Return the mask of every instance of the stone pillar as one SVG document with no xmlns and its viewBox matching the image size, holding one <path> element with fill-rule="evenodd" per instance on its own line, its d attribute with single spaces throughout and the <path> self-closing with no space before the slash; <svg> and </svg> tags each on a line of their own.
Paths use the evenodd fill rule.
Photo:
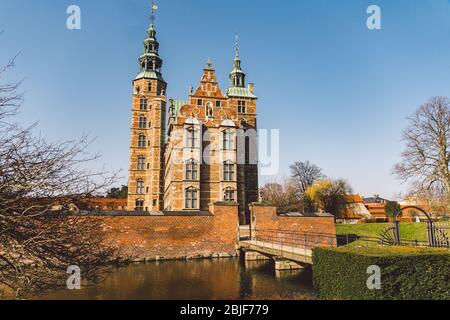
<svg viewBox="0 0 450 320">
<path fill-rule="evenodd" d="M 268 258 L 267 256 L 255 251 L 245 251 L 244 253 L 245 261 L 255 261 L 270 260 L 269 256 Z"/>
<path fill-rule="evenodd" d="M 286 259 L 281 257 L 274 257 L 275 266 L 275 270 L 296 270 L 303 269 L 303 266 L 297 263 Z"/>
</svg>

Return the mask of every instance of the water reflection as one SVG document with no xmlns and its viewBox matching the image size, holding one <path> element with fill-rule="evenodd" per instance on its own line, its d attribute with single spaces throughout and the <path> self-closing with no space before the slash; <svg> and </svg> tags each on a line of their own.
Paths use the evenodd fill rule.
<svg viewBox="0 0 450 320">
<path fill-rule="evenodd" d="M 182 300 L 249 299 L 315 299 L 315 293 L 312 287 L 312 277 L 310 269 L 275 272 L 273 261 L 246 262 L 236 259 L 172 261 L 144 264 L 139 264 L 113 269 L 103 283 L 77 291 L 59 290 L 35 298 L 38 299 L 104 299 L 163 300 L 178 299 Z"/>
</svg>

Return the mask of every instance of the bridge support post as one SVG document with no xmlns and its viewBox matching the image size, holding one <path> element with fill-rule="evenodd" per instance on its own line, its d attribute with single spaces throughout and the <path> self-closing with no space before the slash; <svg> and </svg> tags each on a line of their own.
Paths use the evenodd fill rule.
<svg viewBox="0 0 450 320">
<path fill-rule="evenodd" d="M 303 269 L 303 266 L 297 263 L 287 259 L 280 257 L 274 257 L 275 266 L 275 270 L 279 270 L 277 271 L 284 270 L 296 270 Z"/>
<path fill-rule="evenodd" d="M 269 260 L 271 259 L 267 256 L 260 253 L 256 251 L 245 251 L 244 254 L 245 261 L 256 261 Z"/>
</svg>

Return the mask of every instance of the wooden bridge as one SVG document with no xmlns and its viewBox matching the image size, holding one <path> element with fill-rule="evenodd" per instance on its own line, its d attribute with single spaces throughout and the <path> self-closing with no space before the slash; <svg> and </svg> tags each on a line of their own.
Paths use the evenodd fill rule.
<svg viewBox="0 0 450 320">
<path fill-rule="evenodd" d="M 312 249 L 315 247 L 335 247 L 337 244 L 336 235 L 328 234 L 306 233 L 300 233 L 283 230 L 251 230 L 248 235 L 242 232 L 240 234 L 239 246 L 244 253 L 246 260 L 257 260 L 274 259 L 276 270 L 291 269 L 299 269 L 301 264 L 312 264 Z"/>
</svg>

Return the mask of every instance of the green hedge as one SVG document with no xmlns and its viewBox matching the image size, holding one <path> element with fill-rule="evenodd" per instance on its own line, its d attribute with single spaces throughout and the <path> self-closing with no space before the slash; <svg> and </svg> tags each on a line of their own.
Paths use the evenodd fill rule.
<svg viewBox="0 0 450 320">
<path fill-rule="evenodd" d="M 403 247 L 392 247 L 378 246 L 376 247 L 366 247 L 317 248 L 313 249 L 313 271 L 314 285 L 318 291 L 321 298 L 328 299 L 345 299 L 368 300 L 380 299 L 391 300 L 395 299 L 408 300 L 450 300 L 450 251 L 443 249 Z M 367 268 L 372 265 L 378 265 L 381 270 L 381 290 L 368 290 L 367 285 L 367 280 L 370 276 L 367 272 Z"/>
</svg>

